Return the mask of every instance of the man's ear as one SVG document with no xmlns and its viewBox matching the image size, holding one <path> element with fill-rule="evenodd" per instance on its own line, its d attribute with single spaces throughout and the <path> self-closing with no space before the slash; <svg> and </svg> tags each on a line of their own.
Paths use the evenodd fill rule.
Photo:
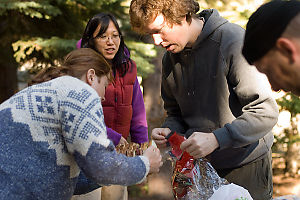
<svg viewBox="0 0 300 200">
<path fill-rule="evenodd" d="M 95 79 L 96 73 L 95 75 L 95 70 L 93 69 L 89 69 L 86 74 L 86 77 L 87 83 L 91 86 L 93 82 Z"/>
<path fill-rule="evenodd" d="M 276 41 L 276 46 L 280 53 L 288 59 L 290 64 L 294 63 L 296 61 L 297 57 L 297 49 L 294 43 L 294 42 L 287 38 L 281 37 Z"/>
</svg>

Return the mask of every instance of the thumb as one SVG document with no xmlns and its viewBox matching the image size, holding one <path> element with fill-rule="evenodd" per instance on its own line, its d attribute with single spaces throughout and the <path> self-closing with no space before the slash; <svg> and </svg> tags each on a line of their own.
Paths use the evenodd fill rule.
<svg viewBox="0 0 300 200">
<path fill-rule="evenodd" d="M 186 147 L 187 149 L 189 145 L 190 147 L 190 142 L 191 144 L 190 140 L 185 140 L 185 141 L 181 143 L 180 148 L 181 150 L 185 151 Z"/>
</svg>

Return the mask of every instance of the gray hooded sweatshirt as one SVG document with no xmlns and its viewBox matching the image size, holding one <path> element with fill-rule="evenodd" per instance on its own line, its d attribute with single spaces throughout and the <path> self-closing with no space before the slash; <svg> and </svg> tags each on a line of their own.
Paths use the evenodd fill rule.
<svg viewBox="0 0 300 200">
<path fill-rule="evenodd" d="M 271 89 L 266 77 L 257 71 L 255 67 L 247 64 L 241 53 L 241 49 L 244 35 L 244 29 L 237 25 L 230 23 L 225 19 L 220 16 L 217 10 L 212 9 L 202 11 L 198 17 L 204 17 L 206 22 L 201 33 L 192 47 L 175 54 L 170 52 L 166 52 L 163 59 L 162 82 L 161 92 L 164 103 L 164 107 L 167 112 L 167 117 L 163 125 L 188 137 L 195 131 L 210 133 L 214 133 L 219 144 L 219 148 L 209 155 L 210 160 L 215 169 L 235 168 L 262 158 L 269 152 L 273 142 L 273 135 L 271 131 L 277 121 L 278 115 L 278 109 L 275 100 L 272 98 Z"/>
</svg>

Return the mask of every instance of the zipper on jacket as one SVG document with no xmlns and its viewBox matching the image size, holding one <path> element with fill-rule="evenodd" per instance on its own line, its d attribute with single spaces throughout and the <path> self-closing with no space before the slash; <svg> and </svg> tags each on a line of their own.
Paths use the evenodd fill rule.
<svg viewBox="0 0 300 200">
<path fill-rule="evenodd" d="M 188 97 L 189 96 L 194 96 L 195 94 L 195 86 L 194 84 L 195 78 L 193 74 L 194 72 L 194 64 L 191 60 L 192 49 L 186 49 L 183 53 L 183 65 L 181 65 L 182 74 L 183 84 L 186 89 Z"/>
</svg>

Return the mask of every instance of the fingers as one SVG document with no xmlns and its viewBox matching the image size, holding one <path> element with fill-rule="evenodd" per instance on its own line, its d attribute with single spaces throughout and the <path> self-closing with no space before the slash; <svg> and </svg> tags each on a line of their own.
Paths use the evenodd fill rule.
<svg viewBox="0 0 300 200">
<path fill-rule="evenodd" d="M 150 169 L 149 173 L 155 173 L 159 172 L 159 168 L 161 167 L 163 163 L 162 161 L 162 157 L 160 153 L 160 150 L 157 148 L 153 146 L 151 146 L 145 151 L 144 156 L 146 156 L 149 160 L 150 165 Z"/>
<path fill-rule="evenodd" d="M 197 159 L 198 158 L 204 157 L 211 153 L 217 148 L 219 147 L 218 141 L 217 140 L 213 133 L 194 132 L 188 139 L 181 144 L 181 148 L 182 150 L 187 152 L 192 156 Z"/>
<path fill-rule="evenodd" d="M 181 147 L 180 145 L 181 150 L 186 151 L 188 153 L 196 159 L 198 158 L 205 157 L 206 155 L 205 147 L 202 142 L 202 139 L 198 137 L 197 132 L 196 132 L 192 134 L 186 141 L 182 142 Z"/>
<path fill-rule="evenodd" d="M 166 137 L 171 131 L 169 128 L 156 128 L 152 130 L 152 137 L 154 137 L 158 139 L 162 139 Z"/>
<path fill-rule="evenodd" d="M 188 152 L 191 156 L 194 156 L 192 157 L 196 159 L 201 158 L 207 156 L 201 152 L 203 151 L 199 151 L 198 149 L 195 149 L 195 150 Z"/>
<path fill-rule="evenodd" d="M 127 140 L 123 137 L 121 137 L 118 145 L 127 145 L 128 144 Z"/>
<path fill-rule="evenodd" d="M 145 150 L 145 151 L 143 155 L 148 157 L 149 159 L 154 158 L 161 158 L 160 151 L 157 147 L 151 146 L 149 147 Z"/>
<path fill-rule="evenodd" d="M 202 155 L 200 150 L 199 152 L 199 148 L 196 147 L 196 145 L 194 145 L 192 140 L 187 140 L 183 142 L 180 147 L 182 151 L 185 151 L 195 158 L 198 158 Z"/>
<path fill-rule="evenodd" d="M 166 147 L 166 142 L 168 141 L 164 138 L 171 132 L 169 128 L 156 128 L 152 130 L 152 135 L 151 135 L 153 140 L 155 141 L 156 145 L 160 148 L 162 148 Z"/>
<path fill-rule="evenodd" d="M 185 139 L 185 141 L 181 143 L 180 148 L 181 150 L 189 152 L 187 150 L 187 148 L 191 146 L 192 141 L 187 139 L 186 141 Z"/>
<path fill-rule="evenodd" d="M 161 132 L 155 133 L 157 132 L 152 132 L 152 138 L 156 140 L 161 140 L 165 139 L 165 136 L 160 133 Z"/>
</svg>

